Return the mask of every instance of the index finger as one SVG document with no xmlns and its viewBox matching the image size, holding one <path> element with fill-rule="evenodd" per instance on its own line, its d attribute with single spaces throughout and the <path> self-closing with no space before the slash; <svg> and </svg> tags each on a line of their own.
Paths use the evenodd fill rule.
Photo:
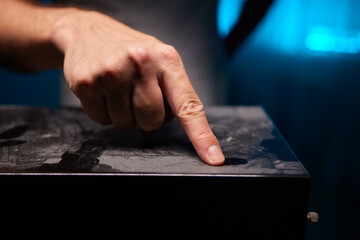
<svg viewBox="0 0 360 240">
<path fill-rule="evenodd" d="M 204 108 L 191 83 L 187 75 L 183 64 L 180 57 L 172 47 L 168 50 L 166 58 L 161 60 L 166 67 L 162 71 L 159 84 L 162 90 L 163 94 L 172 110 L 187 134 L 199 156 L 203 161 L 211 165 L 220 165 L 224 163 L 225 159 L 217 139 L 211 130 L 205 115 Z"/>
</svg>

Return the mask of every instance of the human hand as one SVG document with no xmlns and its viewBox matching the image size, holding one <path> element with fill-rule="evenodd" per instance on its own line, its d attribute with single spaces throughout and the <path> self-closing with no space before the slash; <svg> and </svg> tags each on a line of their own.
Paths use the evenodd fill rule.
<svg viewBox="0 0 360 240">
<path fill-rule="evenodd" d="M 173 47 L 165 44 L 153 37 L 137 31 L 107 16 L 96 12 L 74 9 L 71 13 L 60 19 L 54 26 L 53 35 L 54 42 L 64 52 L 64 71 L 65 77 L 71 89 L 80 100 L 85 113 L 95 121 L 103 125 L 112 123 L 121 130 L 133 128 L 137 124 L 145 132 L 156 130 L 162 126 L 165 118 L 173 113 L 183 127 L 199 156 L 203 161 L 211 165 L 221 165 L 224 161 L 224 156 L 221 151 L 218 141 L 211 130 L 207 121 L 202 103 L 195 92 L 187 75 L 180 56 Z M 170 109 L 166 108 L 167 103 Z"/>
</svg>

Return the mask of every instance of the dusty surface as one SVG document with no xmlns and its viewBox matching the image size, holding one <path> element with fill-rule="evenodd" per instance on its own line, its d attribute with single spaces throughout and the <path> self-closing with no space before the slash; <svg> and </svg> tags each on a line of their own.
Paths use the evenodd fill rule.
<svg viewBox="0 0 360 240">
<path fill-rule="evenodd" d="M 29 172 L 40 173 L 49 172 L 114 173 L 175 174 L 248 175 L 309 175 L 306 171 L 281 136 L 261 107 L 209 107 L 205 109 L 211 127 L 218 138 L 227 159 L 225 165 L 218 167 L 208 166 L 200 160 L 186 135 L 176 120 L 159 130 L 149 141 L 145 141 L 137 128 L 130 131 L 120 131 L 111 126 L 100 126 L 93 122 L 79 109 L 38 108 L 14 106 L 0 106 L 0 172 Z"/>
</svg>

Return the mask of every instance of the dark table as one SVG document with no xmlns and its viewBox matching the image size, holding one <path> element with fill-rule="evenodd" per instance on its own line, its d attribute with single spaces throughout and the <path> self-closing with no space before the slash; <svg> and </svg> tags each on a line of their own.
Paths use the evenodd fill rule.
<svg viewBox="0 0 360 240">
<path fill-rule="evenodd" d="M 183 237 L 232 237 L 248 239 L 305 239 L 305 234 L 310 176 L 262 108 L 254 106 L 232 107 L 209 107 L 205 109 L 211 127 L 218 138 L 227 162 L 222 166 L 208 166 L 200 160 L 183 130 L 175 119 L 158 131 L 150 140 L 144 140 L 138 128 L 128 131 L 120 131 L 111 126 L 100 126 L 90 120 L 80 109 L 42 108 L 15 106 L 0 106 L 0 156 L 1 212 L 7 223 L 3 227 L 9 236 L 45 239 L 59 238 L 112 239 L 125 236 L 159 237 L 164 236 L 168 238 Z"/>
</svg>

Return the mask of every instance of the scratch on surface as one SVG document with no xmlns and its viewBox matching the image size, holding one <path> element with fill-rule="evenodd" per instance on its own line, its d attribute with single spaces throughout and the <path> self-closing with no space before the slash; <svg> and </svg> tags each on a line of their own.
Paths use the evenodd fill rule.
<svg viewBox="0 0 360 240">
<path fill-rule="evenodd" d="M 231 142 L 233 139 L 233 137 L 229 136 L 231 137 L 226 138 L 226 142 Z"/>
</svg>

